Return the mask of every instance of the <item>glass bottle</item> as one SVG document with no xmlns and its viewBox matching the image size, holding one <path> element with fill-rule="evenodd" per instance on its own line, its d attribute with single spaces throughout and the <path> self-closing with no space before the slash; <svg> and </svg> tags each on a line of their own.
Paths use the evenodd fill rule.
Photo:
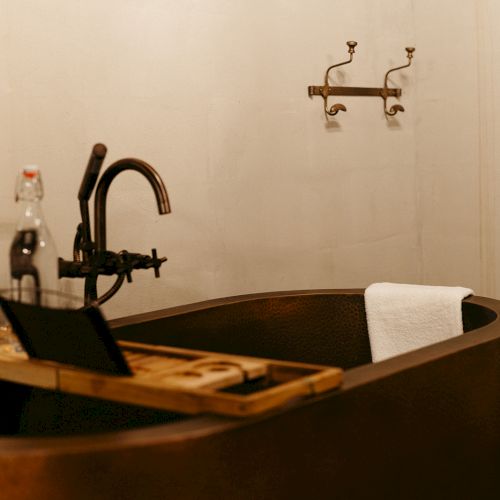
<svg viewBox="0 0 500 500">
<path fill-rule="evenodd" d="M 16 300 L 43 306 L 55 306 L 54 301 L 55 294 L 43 294 L 44 290 L 57 291 L 59 287 L 58 264 L 58 253 L 53 239 L 44 220 L 41 205 L 41 201 L 43 197 L 43 189 L 40 171 L 37 166 L 31 165 L 23 168 L 18 177 L 16 189 L 16 201 L 20 202 L 22 206 L 21 216 L 16 227 L 16 232 L 10 248 L 10 268 L 13 292 Z"/>
</svg>

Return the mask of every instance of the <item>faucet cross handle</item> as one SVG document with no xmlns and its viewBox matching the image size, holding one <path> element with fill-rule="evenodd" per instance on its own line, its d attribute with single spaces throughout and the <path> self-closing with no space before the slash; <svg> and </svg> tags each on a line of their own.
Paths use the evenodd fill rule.
<svg viewBox="0 0 500 500">
<path fill-rule="evenodd" d="M 119 259 L 120 263 L 117 269 L 117 272 L 122 273 L 126 276 L 128 283 L 132 282 L 132 278 L 131 274 L 133 269 L 146 269 L 153 268 L 156 278 L 160 277 L 159 267 L 168 259 L 165 257 L 158 258 L 157 254 L 157 250 L 153 247 L 151 256 L 135 253 L 131 253 L 123 249 L 119 254 Z"/>
<path fill-rule="evenodd" d="M 157 252 L 156 248 L 152 248 L 152 265 L 154 269 L 154 273 L 156 278 L 160 278 L 160 273 L 159 269 L 163 262 L 164 262 L 168 259 L 165 257 L 158 258 L 157 256 Z"/>
</svg>

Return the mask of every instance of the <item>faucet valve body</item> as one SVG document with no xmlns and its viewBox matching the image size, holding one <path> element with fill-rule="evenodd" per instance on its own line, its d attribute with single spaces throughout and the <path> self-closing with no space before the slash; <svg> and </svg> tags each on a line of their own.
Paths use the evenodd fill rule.
<svg viewBox="0 0 500 500">
<path fill-rule="evenodd" d="M 61 258 L 59 260 L 59 278 L 86 278 L 95 275 L 125 275 L 128 282 L 132 282 L 131 274 L 134 269 L 149 269 L 153 267 L 156 279 L 160 276 L 159 267 L 168 259 L 165 257 L 158 258 L 156 249 L 152 249 L 152 256 L 137 253 L 133 253 L 123 250 L 118 253 L 107 251 L 99 252 L 93 255 L 87 263 L 83 262 L 65 260 Z"/>
</svg>

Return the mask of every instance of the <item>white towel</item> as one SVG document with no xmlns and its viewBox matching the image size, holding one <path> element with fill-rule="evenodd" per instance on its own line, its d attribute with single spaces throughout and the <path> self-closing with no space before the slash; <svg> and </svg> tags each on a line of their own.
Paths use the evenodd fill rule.
<svg viewBox="0 0 500 500">
<path fill-rule="evenodd" d="M 376 283 L 369 286 L 365 291 L 365 304 L 372 358 L 374 362 L 379 361 L 453 337 L 463 334 L 463 329 L 461 303 L 464 298 L 474 293 L 472 289 L 460 287 L 432 286 L 389 283 Z"/>
</svg>

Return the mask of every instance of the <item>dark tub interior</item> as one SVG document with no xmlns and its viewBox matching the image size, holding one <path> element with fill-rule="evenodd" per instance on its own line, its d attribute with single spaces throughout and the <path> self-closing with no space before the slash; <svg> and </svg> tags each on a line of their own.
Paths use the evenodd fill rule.
<svg viewBox="0 0 500 500">
<path fill-rule="evenodd" d="M 237 354 L 335 366 L 339 366 L 345 370 L 372 362 L 370 350 L 363 293 L 321 293 L 301 294 L 239 297 L 212 301 L 194 308 L 184 307 L 141 315 L 113 322 L 113 333 L 118 339 Z M 486 325 L 496 319 L 496 313 L 490 309 L 471 302 L 462 302 L 464 331 L 468 332 Z"/>
<path fill-rule="evenodd" d="M 216 300 L 201 304 L 174 308 L 117 320 L 111 322 L 113 334 L 118 339 L 278 359 L 337 366 L 347 370 L 371 362 L 370 352 L 363 297 L 362 293 L 310 293 L 272 294 Z M 190 417 L 171 412 L 160 411 L 47 391 L 10 383 L 2 382 L 3 405 L 0 414 L 0 433 L 4 435 L 26 436 L 84 434 L 130 429 L 177 422 Z M 490 323 L 497 315 L 491 310 L 478 304 L 463 302 L 464 330 L 469 331 Z"/>
</svg>

